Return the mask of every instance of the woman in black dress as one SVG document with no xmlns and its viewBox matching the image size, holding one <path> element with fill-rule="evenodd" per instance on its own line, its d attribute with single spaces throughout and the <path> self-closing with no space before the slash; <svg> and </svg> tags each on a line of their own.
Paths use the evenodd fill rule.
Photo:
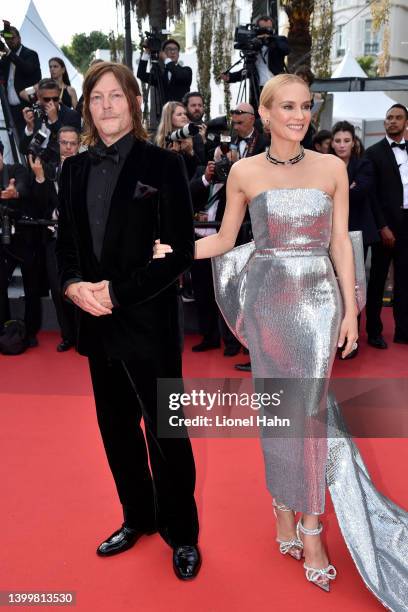
<svg viewBox="0 0 408 612">
<path fill-rule="evenodd" d="M 60 102 L 69 108 L 76 108 L 78 101 L 76 91 L 71 85 L 70 81 L 64 61 L 60 58 L 54 57 L 49 60 L 49 66 L 51 78 L 55 80 L 59 84 L 61 91 L 60 98 Z"/>
</svg>

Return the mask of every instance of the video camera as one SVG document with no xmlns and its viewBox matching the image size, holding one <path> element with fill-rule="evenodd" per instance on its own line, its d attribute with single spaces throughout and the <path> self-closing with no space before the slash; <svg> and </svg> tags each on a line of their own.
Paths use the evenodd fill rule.
<svg viewBox="0 0 408 612">
<path fill-rule="evenodd" d="M 243 51 L 243 53 L 258 53 L 264 44 L 268 46 L 277 38 L 274 34 L 272 28 L 261 28 L 252 24 L 238 25 L 235 30 L 234 41 L 234 48 Z"/>
<path fill-rule="evenodd" d="M 170 32 L 167 30 L 160 30 L 157 28 L 152 28 L 152 31 L 145 31 L 146 38 L 142 45 L 145 48 L 150 52 L 151 60 L 153 62 L 159 60 L 159 55 L 162 48 L 163 40 L 163 36 L 167 36 Z"/>
</svg>

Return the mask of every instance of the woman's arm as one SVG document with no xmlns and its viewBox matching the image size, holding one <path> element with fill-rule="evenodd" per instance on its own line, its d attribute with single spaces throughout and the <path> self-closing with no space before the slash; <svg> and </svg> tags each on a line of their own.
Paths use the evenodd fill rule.
<svg viewBox="0 0 408 612">
<path fill-rule="evenodd" d="M 239 176 L 242 171 L 241 165 L 245 160 L 233 164 L 227 182 L 227 194 L 226 192 L 227 203 L 219 233 L 198 240 L 195 244 L 195 259 L 201 259 L 213 257 L 224 253 L 232 249 L 235 245 L 236 239 L 244 218 L 247 204 L 247 199 L 239 181 L 243 181 Z"/>
<path fill-rule="evenodd" d="M 72 108 L 75 109 L 78 103 L 78 100 L 75 88 L 71 86 L 68 86 L 67 89 L 69 94 L 71 98 Z"/>
<path fill-rule="evenodd" d="M 342 354 L 343 358 L 353 350 L 352 346 L 357 338 L 357 307 L 355 293 L 355 272 L 352 246 L 348 231 L 349 181 L 345 165 L 340 159 L 332 158 L 333 168 L 336 179 L 336 184 L 334 197 L 333 218 L 330 246 L 331 257 L 337 274 L 344 304 L 344 316 L 340 331 L 338 345 L 342 347 L 347 339 L 346 346 Z"/>
</svg>

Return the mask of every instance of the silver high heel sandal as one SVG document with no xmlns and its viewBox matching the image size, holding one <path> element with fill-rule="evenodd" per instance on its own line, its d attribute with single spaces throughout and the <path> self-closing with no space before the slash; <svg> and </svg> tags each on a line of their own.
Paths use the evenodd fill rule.
<svg viewBox="0 0 408 612">
<path fill-rule="evenodd" d="M 298 537 L 288 541 L 277 538 L 275 539 L 279 544 L 279 548 L 280 552 L 284 555 L 288 554 L 297 560 L 301 560 L 302 556 L 303 547 L 303 543 L 299 537 Z M 273 511 L 277 519 L 277 514 L 275 508 L 281 511 L 286 512 L 292 512 L 295 517 L 296 513 L 293 509 L 289 508 L 283 504 L 278 503 L 274 498 L 273 501 Z"/>
<path fill-rule="evenodd" d="M 304 562 L 303 566 L 305 570 L 306 579 L 327 592 L 330 592 L 330 580 L 334 580 L 336 578 L 337 572 L 334 566 L 330 564 L 324 568 L 315 568 L 308 566 Z M 296 530 L 297 536 L 300 540 L 300 532 L 308 536 L 320 535 L 323 529 L 321 521 L 316 529 L 309 529 L 304 527 L 301 518 L 297 524 Z"/>
</svg>

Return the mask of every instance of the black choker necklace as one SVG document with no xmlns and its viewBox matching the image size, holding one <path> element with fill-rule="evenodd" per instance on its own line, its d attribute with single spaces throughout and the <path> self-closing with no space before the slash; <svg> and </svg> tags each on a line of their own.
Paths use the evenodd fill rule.
<svg viewBox="0 0 408 612">
<path fill-rule="evenodd" d="M 300 153 L 296 156 L 288 160 L 284 161 L 279 160 L 270 155 L 269 150 L 268 148 L 266 151 L 266 159 L 271 163 L 277 165 L 292 165 L 297 163 L 302 160 L 305 156 L 305 151 L 303 146 L 301 146 L 300 149 Z"/>
</svg>

